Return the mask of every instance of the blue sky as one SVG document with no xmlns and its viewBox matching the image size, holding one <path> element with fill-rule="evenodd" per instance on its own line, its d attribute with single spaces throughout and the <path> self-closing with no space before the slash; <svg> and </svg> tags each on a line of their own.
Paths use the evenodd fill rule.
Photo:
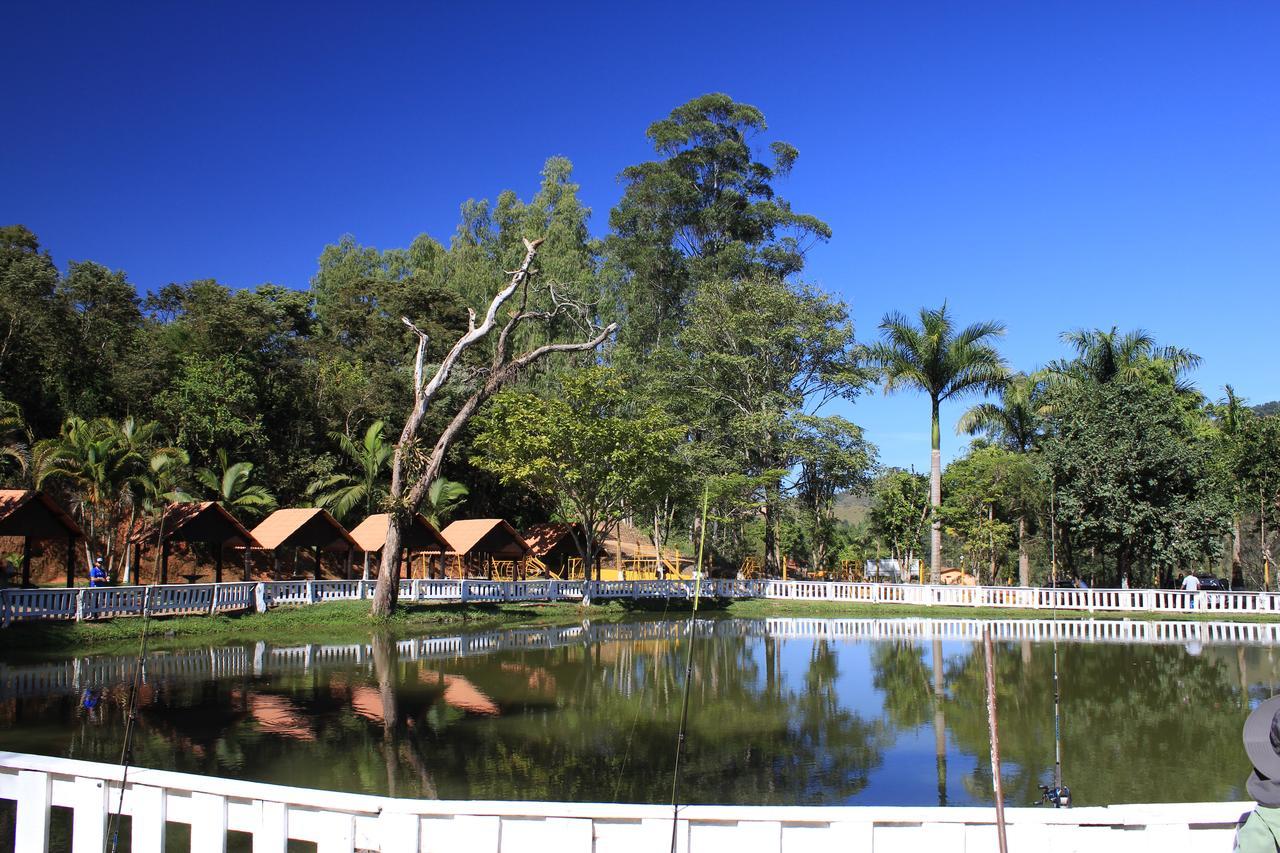
<svg viewBox="0 0 1280 853">
<path fill-rule="evenodd" d="M 1280 242 L 1280 4 L 1163 2 L 1132 3 L 556 4 L 11 4 L 6 13 L 7 127 L 0 135 L 0 221 L 28 224 L 59 261 L 92 259 L 123 270 L 143 289 L 208 276 L 239 287 L 267 281 L 305 288 L 322 247 L 346 233 L 377 247 L 404 246 L 420 231 L 447 241 L 462 201 L 512 188 L 528 197 L 546 156 L 569 156 L 599 233 L 618 194 L 617 172 L 650 156 L 643 129 L 690 96 L 720 90 L 763 109 L 773 137 L 794 143 L 802 156 L 781 190 L 797 209 L 827 219 L 835 237 L 812 251 L 808 278 L 849 300 L 860 338 L 871 337 L 883 313 L 949 301 L 960 321 L 999 318 L 1010 327 L 1002 346 L 1013 365 L 1026 370 L 1064 353 L 1057 333 L 1079 326 L 1140 327 L 1205 357 L 1196 379 L 1211 397 L 1228 381 L 1255 403 L 1280 398 L 1273 357 Z M 881 447 L 884 462 L 927 468 L 928 402 L 912 394 L 886 398 L 876 392 L 847 411 Z M 946 430 L 943 445 L 948 457 L 965 443 Z"/>
</svg>

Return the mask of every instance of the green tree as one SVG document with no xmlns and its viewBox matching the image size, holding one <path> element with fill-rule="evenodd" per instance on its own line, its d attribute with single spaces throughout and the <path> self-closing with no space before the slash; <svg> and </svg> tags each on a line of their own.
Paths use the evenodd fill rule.
<svg viewBox="0 0 1280 853">
<path fill-rule="evenodd" d="M 928 479 L 915 473 L 897 469 L 891 469 L 879 475 L 872 484 L 872 501 L 868 516 L 872 531 L 888 545 L 893 558 L 911 566 L 923 544 L 923 532 L 930 510 Z"/>
<path fill-rule="evenodd" d="M 723 485 L 738 484 L 737 507 L 754 517 L 763 507 L 765 567 L 769 574 L 779 573 L 777 530 L 781 514 L 784 479 L 798 461 L 796 453 L 803 446 L 792 439 L 802 430 L 801 421 L 837 396 L 852 400 L 866 380 L 857 363 L 852 327 L 844 304 L 817 290 L 765 277 L 706 282 L 690 308 L 688 324 L 655 355 L 650 387 L 673 417 L 689 426 L 699 449 L 701 476 L 721 478 Z"/>
<path fill-rule="evenodd" d="M 1269 590 L 1275 583 L 1272 545 L 1280 528 L 1280 415 L 1263 416 L 1243 419 L 1236 441 L 1235 462 L 1231 472 L 1234 482 L 1238 487 L 1241 501 L 1257 514 L 1259 546 L 1264 564 L 1256 577 Z"/>
<path fill-rule="evenodd" d="M 215 447 L 229 447 L 239 451 L 260 446 L 263 440 L 262 422 L 253 379 L 238 358 L 225 353 L 211 358 L 193 354 L 183 358 L 171 385 L 158 396 L 157 408 L 166 414 L 176 440 L 196 462 L 211 462 L 209 451 Z"/>
<path fill-rule="evenodd" d="M 1079 549 L 1090 549 L 1114 562 L 1095 567 L 1100 580 L 1115 584 L 1138 568 L 1152 574 L 1131 580 L 1168 582 L 1175 570 L 1194 568 L 1198 562 L 1220 553 L 1222 538 L 1230 528 L 1231 506 L 1225 486 L 1216 475 L 1210 440 L 1198 431 L 1196 422 L 1179 403 L 1177 390 L 1140 379 L 1116 378 L 1104 384 L 1076 383 L 1055 389 L 1051 399 L 1053 415 L 1043 452 L 1054 487 L 1057 517 L 1070 568 L 1077 568 Z"/>
<path fill-rule="evenodd" d="M 706 281 L 743 279 L 760 273 L 779 281 L 801 270 L 809 245 L 830 238 L 830 227 L 813 216 L 795 213 L 775 192 L 774 182 L 790 173 L 798 155 L 795 148 L 779 140 L 770 144 L 771 163 L 755 159 L 751 140 L 767 129 L 764 116 L 756 107 L 735 102 L 725 94 L 706 94 L 685 103 L 648 128 L 647 135 L 661 159 L 630 166 L 621 173 L 625 193 L 609 217 L 613 231 L 605 245 L 610 259 L 621 269 L 613 309 L 624 327 L 622 346 L 643 354 L 678 330 L 693 298 Z"/>
<path fill-rule="evenodd" d="M 66 334 L 68 324 L 64 304 L 55 297 L 60 276 L 48 251 L 42 251 L 37 237 L 22 225 L 0 226 L 0 399 L 7 399 L 30 416 L 35 433 L 47 435 L 57 430 L 62 414 L 61 390 L 71 343 Z"/>
<path fill-rule="evenodd" d="M 982 434 L 1014 453 L 1024 455 L 1031 453 L 1043 435 L 1043 420 L 1041 413 L 1043 392 L 1041 379 L 1020 373 L 1012 377 L 1007 385 L 1001 389 L 999 403 L 984 402 L 970 408 L 957 422 L 957 432 L 973 435 Z M 1026 466 L 1020 465 L 1016 474 L 1024 487 L 1019 490 L 1020 500 L 1016 518 L 1019 559 L 1019 584 L 1028 587 L 1031 581 L 1030 562 L 1027 545 L 1027 520 L 1035 502 L 1034 480 Z"/>
<path fill-rule="evenodd" d="M 1107 383 L 1116 379 L 1129 380 L 1148 378 L 1170 385 L 1184 396 L 1194 394 L 1194 388 L 1185 375 L 1200 364 L 1201 358 L 1188 350 L 1172 346 L 1158 346 L 1152 336 L 1140 329 L 1121 334 L 1115 325 L 1108 331 L 1097 329 L 1088 330 L 1082 329 L 1064 333 L 1060 338 L 1076 350 L 1076 359 L 1052 361 L 1047 373 L 1059 381 Z"/>
<path fill-rule="evenodd" d="M 504 483 L 524 485 L 552 500 L 559 517 L 580 522 L 586 540 L 577 543 L 585 565 L 589 565 L 603 536 L 621 521 L 628 509 L 648 507 L 683 473 L 674 453 L 683 432 L 658 409 L 637 407 L 621 377 L 612 368 L 590 367 L 564 376 L 558 393 L 552 399 L 509 390 L 493 399 L 487 412 L 479 419 L 480 431 L 476 438 L 474 464 L 499 476 Z"/>
<path fill-rule="evenodd" d="M 384 421 L 375 421 L 366 430 L 359 445 L 344 433 L 332 433 L 331 438 L 357 470 L 356 474 L 337 473 L 316 481 L 308 489 L 308 496 L 312 498 L 314 505 L 328 510 L 339 520 L 347 519 L 355 509 L 363 512 L 362 518 L 370 516 L 386 500 L 389 481 L 389 467 L 395 448 L 384 436 L 386 425 Z"/>
<path fill-rule="evenodd" d="M 438 529 L 442 529 L 469 493 L 468 487 L 461 483 L 441 477 L 433 481 L 427 490 L 422 510 L 424 515 L 430 523 Z"/>
<path fill-rule="evenodd" d="M 242 518 L 255 519 L 260 518 L 275 510 L 277 506 L 276 498 L 263 485 L 251 483 L 254 464 L 248 461 L 231 462 L 226 449 L 220 448 L 216 454 L 217 467 L 202 467 L 195 470 L 194 478 L 203 488 L 207 497 Z"/>
<path fill-rule="evenodd" d="M 956 331 L 945 303 L 938 309 L 920 309 L 920 325 L 915 325 L 905 316 L 896 312 L 886 315 L 881 324 L 881 341 L 869 347 L 868 356 L 882 369 L 886 394 L 904 387 L 920 391 L 929 396 L 931 408 L 931 457 L 930 502 L 934 516 L 932 520 L 930 554 L 931 582 L 938 583 L 941 577 L 942 541 L 941 519 L 938 515 L 941 499 L 940 409 L 941 402 L 973 393 L 999 392 L 1009 378 L 1005 363 L 992 344 L 993 339 L 1004 333 L 1004 325 L 992 321 L 977 323 Z"/>
<path fill-rule="evenodd" d="M 793 455 L 798 463 L 798 474 L 795 485 L 796 497 L 806 529 L 812 567 L 816 570 L 826 569 L 837 539 L 837 522 L 835 518 L 835 498 L 839 492 L 864 491 L 870 485 L 870 471 L 875 462 L 875 449 L 864 437 L 860 427 L 839 416 L 820 417 L 803 416 L 796 419 L 799 432 L 793 440 Z"/>
</svg>

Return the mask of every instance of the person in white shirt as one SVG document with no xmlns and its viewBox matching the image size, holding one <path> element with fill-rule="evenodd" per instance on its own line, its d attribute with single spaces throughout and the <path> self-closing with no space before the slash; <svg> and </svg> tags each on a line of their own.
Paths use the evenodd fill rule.
<svg viewBox="0 0 1280 853">
<path fill-rule="evenodd" d="M 1200 584 L 1199 578 L 1193 573 L 1189 573 L 1183 580 L 1182 587 L 1184 591 L 1190 591 L 1194 592 L 1199 590 Z"/>
</svg>

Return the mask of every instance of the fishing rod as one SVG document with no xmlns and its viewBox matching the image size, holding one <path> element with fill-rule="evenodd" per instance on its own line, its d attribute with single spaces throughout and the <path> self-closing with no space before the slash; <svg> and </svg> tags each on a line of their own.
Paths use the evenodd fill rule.
<svg viewBox="0 0 1280 853">
<path fill-rule="evenodd" d="M 132 760 L 132 744 L 135 727 L 137 698 L 148 645 L 149 611 L 149 600 L 152 587 L 147 586 L 143 591 L 142 624 L 140 646 L 131 681 L 127 707 L 125 731 L 120 762 L 123 769 L 121 778 L 120 791 L 115 812 L 109 816 L 109 830 L 104 840 L 104 852 L 109 842 L 110 853 L 116 853 L 119 839 L 119 827 L 129 768 Z"/>
<path fill-rule="evenodd" d="M 695 569 L 695 588 L 693 605 L 689 619 L 689 637 L 686 660 L 686 671 L 681 713 L 679 721 L 671 797 L 672 813 L 672 823 L 670 849 L 671 853 L 675 853 L 677 845 L 678 811 L 681 758 L 686 735 L 686 727 L 689 707 L 694 647 L 696 640 L 696 616 L 699 606 L 706 532 L 706 527 L 709 497 L 709 484 L 704 489 L 704 501 L 697 563 Z"/>
<path fill-rule="evenodd" d="M 1054 627 L 1053 634 L 1053 685 L 1055 758 L 1053 786 L 1039 785 L 1042 795 L 1040 804 L 1052 804 L 1056 808 L 1071 807 L 1071 791 L 1063 785 L 1062 774 L 1062 754 L 1058 641 L 1057 620 L 1057 605 L 1056 520 L 1056 505 L 1055 500 L 1056 484 L 1051 479 L 1050 509 L 1051 533 L 1050 547 L 1052 586 L 1052 609 L 1051 616 Z"/>
</svg>

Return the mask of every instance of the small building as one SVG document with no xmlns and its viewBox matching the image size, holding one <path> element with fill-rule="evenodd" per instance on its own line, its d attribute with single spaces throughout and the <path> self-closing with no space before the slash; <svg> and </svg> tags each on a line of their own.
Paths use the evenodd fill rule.
<svg viewBox="0 0 1280 853">
<path fill-rule="evenodd" d="M 401 565 L 407 554 L 412 560 L 412 555 L 422 555 L 432 564 L 437 564 L 437 570 L 443 575 L 443 558 L 451 549 L 450 544 L 426 517 L 416 513 L 403 537 Z M 390 518 L 389 514 L 381 513 L 369 516 L 350 532 L 364 556 L 363 578 L 368 579 L 370 575 L 370 555 L 379 554 L 385 545 Z M 424 574 L 433 575 L 429 567 Z"/>
<path fill-rule="evenodd" d="M 530 549 L 529 557 L 536 559 L 549 572 L 561 578 L 568 577 L 569 561 L 581 557 L 581 548 L 585 543 L 586 538 L 584 529 L 581 523 L 547 522 L 529 526 L 522 534 Z M 605 553 L 604 543 L 598 540 L 595 544 L 595 554 L 592 562 L 598 561 Z"/>
<path fill-rule="evenodd" d="M 31 586 L 31 552 L 32 540 L 55 540 L 65 542 L 66 587 L 74 586 L 75 540 L 83 537 L 83 533 L 73 519 L 58 503 L 41 491 L 25 490 L 0 490 L 0 537 L 17 537 L 23 540 L 20 574 L 23 587 Z M 0 567 L 0 571 L 6 571 L 7 567 Z"/>
<path fill-rule="evenodd" d="M 252 530 L 251 535 L 259 544 L 261 548 L 273 551 L 275 555 L 274 569 L 278 573 L 280 569 L 280 549 L 291 547 L 297 549 L 311 548 L 313 553 L 313 577 L 320 580 L 321 564 L 321 552 L 326 550 L 345 554 L 345 577 L 350 578 L 353 553 L 359 546 L 349 533 L 326 510 L 319 508 L 293 508 L 276 510 Z"/>
<path fill-rule="evenodd" d="M 523 573 L 523 564 L 530 551 L 528 543 L 509 523 L 502 519 L 471 519 L 455 521 L 440 532 L 449 544 L 452 566 L 461 577 L 474 576 L 493 577 L 496 570 L 500 576 L 509 564 L 512 578 Z"/>
<path fill-rule="evenodd" d="M 158 540 L 161 551 L 158 584 L 168 583 L 168 564 L 172 543 L 199 543 L 211 546 L 215 553 L 214 581 L 221 584 L 224 555 L 227 548 L 243 548 L 245 553 L 244 580 L 248 580 L 248 549 L 260 546 L 247 529 L 218 502 L 209 501 L 172 504 L 167 507 L 159 524 L 148 519 L 130 539 L 131 544 L 156 546 Z M 200 573 L 193 573 L 185 577 L 193 582 Z M 139 560 L 139 576 L 142 564 Z"/>
</svg>

